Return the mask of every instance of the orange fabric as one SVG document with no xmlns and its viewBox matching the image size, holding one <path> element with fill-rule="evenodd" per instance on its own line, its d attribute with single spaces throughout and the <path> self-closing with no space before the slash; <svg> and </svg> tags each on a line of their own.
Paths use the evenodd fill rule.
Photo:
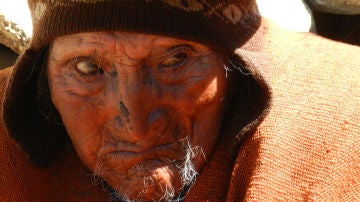
<svg viewBox="0 0 360 202">
<path fill-rule="evenodd" d="M 268 60 L 269 81 L 273 92 L 273 104 L 270 113 L 254 133 L 244 139 L 241 144 L 235 159 L 226 158 L 227 145 L 221 144 L 187 196 L 186 201 L 330 201 L 360 201 L 360 48 L 334 42 L 309 34 L 298 34 L 285 31 L 264 22 L 263 28 L 238 52 L 245 55 L 247 52 L 262 53 Z M 1 126 L 0 145 L 0 201 L 107 201 L 108 197 L 100 186 L 91 185 L 91 172 L 84 168 L 71 149 L 47 169 L 35 168 L 18 147 L 7 136 L 5 130 Z M 5 70 L 0 75 L 2 87 L 9 70 Z M 265 40 L 258 40 L 262 36 Z"/>
<path fill-rule="evenodd" d="M 18 145 L 8 136 L 3 124 L 0 124 L 0 202 L 20 202 L 35 201 L 39 202 L 58 201 L 110 201 L 106 193 L 103 191 L 101 186 L 94 186 L 92 183 L 92 174 L 88 169 L 83 166 L 73 151 L 69 149 L 68 153 L 64 154 L 48 168 L 38 168 L 33 165 Z M 3 99 L 4 86 L 11 69 L 5 69 L 0 72 L 0 91 L 1 99 Z"/>
<path fill-rule="evenodd" d="M 246 200 L 265 201 L 287 200 L 298 201 L 360 201 L 360 47 L 341 44 L 309 34 L 294 34 L 268 25 L 264 45 L 264 53 L 269 59 L 271 70 L 271 83 L 273 90 L 273 107 L 267 119 L 263 122 L 254 135 L 243 143 L 237 161 L 240 166 L 242 162 L 255 161 L 252 168 L 241 166 L 232 173 L 237 177 L 234 181 L 233 187 L 241 186 L 243 179 L 249 179 L 244 197 Z"/>
<path fill-rule="evenodd" d="M 249 42 L 245 48 L 252 51 L 259 50 L 268 57 L 271 76 L 270 81 L 273 93 L 273 105 L 270 113 L 254 134 L 246 138 L 241 144 L 231 175 L 229 184 L 225 183 L 227 176 L 222 173 L 229 169 L 224 158 L 219 158 L 217 162 L 211 162 L 190 192 L 188 201 L 265 201 L 360 201 L 360 47 L 341 44 L 308 34 L 294 34 L 265 23 L 264 27 L 257 34 L 265 37 L 262 46 L 256 38 Z M 226 196 L 219 194 L 228 192 Z"/>
</svg>

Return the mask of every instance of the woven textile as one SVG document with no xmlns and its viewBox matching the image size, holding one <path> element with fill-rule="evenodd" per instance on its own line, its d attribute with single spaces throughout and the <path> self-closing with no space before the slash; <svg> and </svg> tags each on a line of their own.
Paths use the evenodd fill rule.
<svg viewBox="0 0 360 202">
<path fill-rule="evenodd" d="M 273 103 L 268 116 L 253 133 L 244 136 L 235 156 L 229 156 L 227 149 L 228 142 L 224 138 L 204 169 L 187 196 L 186 201 L 360 201 L 360 57 L 360 48 L 331 41 L 309 34 L 301 34 L 284 31 L 265 21 L 262 26 L 250 41 L 236 52 L 261 70 L 263 78 L 268 78 L 272 87 Z M 101 186 L 92 184 L 91 172 L 83 167 L 71 149 L 66 150 L 56 161 L 47 168 L 37 168 L 29 161 L 24 153 L 7 135 L 5 130 L 1 126 L 0 145 L 0 201 L 107 201 L 108 197 Z M 11 69 L 0 72 L 0 82 L 3 89 Z M 233 111 L 241 110 L 242 105 L 235 103 L 232 107 Z M 231 125 L 236 125 L 238 121 L 234 120 Z M 223 136 L 226 137 L 225 129 Z"/>
<path fill-rule="evenodd" d="M 249 1 L 241 0 L 212 1 L 196 0 L 85 0 L 28 0 L 32 15 L 34 30 L 33 38 L 31 45 L 33 49 L 37 50 L 46 45 L 57 36 L 74 33 L 90 31 L 112 31 L 119 30 L 133 32 L 139 32 L 153 34 L 160 34 L 170 36 L 183 38 L 204 43 L 215 47 L 228 49 L 234 47 L 234 43 L 246 39 L 245 35 L 250 36 L 254 31 L 257 24 L 259 24 L 259 16 L 256 5 L 254 0 Z M 237 36 L 239 32 L 243 33 L 241 37 Z"/>
</svg>

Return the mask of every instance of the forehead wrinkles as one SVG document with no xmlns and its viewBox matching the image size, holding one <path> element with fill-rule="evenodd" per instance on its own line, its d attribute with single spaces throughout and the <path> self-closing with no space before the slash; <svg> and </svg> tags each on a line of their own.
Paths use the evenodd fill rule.
<svg viewBox="0 0 360 202">
<path fill-rule="evenodd" d="M 98 52 L 109 51 L 115 47 L 115 38 L 111 35 L 103 33 L 79 33 L 81 34 L 68 35 L 56 38 L 53 43 L 51 48 L 52 52 L 55 56 L 64 56 L 70 54 L 70 55 L 75 53 L 89 50 L 97 50 Z"/>
<path fill-rule="evenodd" d="M 79 50 L 84 50 L 91 49 L 95 48 L 98 52 L 102 52 L 111 55 L 111 57 L 123 58 L 124 57 L 130 58 L 135 60 L 144 58 L 148 56 L 152 51 L 155 46 L 156 41 L 159 37 L 158 36 L 142 34 L 133 33 L 113 32 L 100 32 L 98 33 L 83 33 L 59 37 L 54 40 L 55 46 L 52 47 L 57 54 L 62 54 L 68 52 Z"/>
<path fill-rule="evenodd" d="M 139 60 L 143 59 L 150 55 L 154 47 L 157 45 L 156 42 L 159 37 L 158 36 L 142 34 L 134 33 L 126 33 L 116 32 L 114 33 L 116 40 L 116 52 L 122 54 L 126 55 L 124 56 L 131 58 L 129 59 Z"/>
<path fill-rule="evenodd" d="M 78 53 L 86 53 L 95 51 L 100 55 L 114 59 L 125 62 L 125 61 L 134 62 L 141 60 L 158 51 L 153 50 L 165 50 L 170 47 L 181 44 L 190 44 L 201 50 L 206 46 L 201 45 L 193 42 L 162 36 L 151 35 L 138 33 L 114 32 L 93 32 L 89 33 L 82 33 L 64 36 L 56 38 L 52 47 L 53 56 L 71 56 Z"/>
</svg>

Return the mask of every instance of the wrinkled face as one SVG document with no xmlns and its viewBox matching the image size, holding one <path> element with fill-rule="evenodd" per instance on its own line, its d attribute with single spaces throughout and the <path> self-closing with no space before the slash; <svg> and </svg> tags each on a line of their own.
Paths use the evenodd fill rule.
<svg viewBox="0 0 360 202">
<path fill-rule="evenodd" d="M 228 85 L 221 57 L 206 46 L 193 42 L 159 36 L 119 32 L 98 32 L 94 33 L 85 33 L 63 36 L 54 40 L 50 52 L 47 71 L 52 100 L 59 112 L 74 146 L 83 163 L 113 187 L 123 198 L 151 200 L 167 199 L 177 195 L 184 186 L 191 184 L 198 171 L 202 169 L 216 144 L 225 106 L 223 102 Z"/>
</svg>

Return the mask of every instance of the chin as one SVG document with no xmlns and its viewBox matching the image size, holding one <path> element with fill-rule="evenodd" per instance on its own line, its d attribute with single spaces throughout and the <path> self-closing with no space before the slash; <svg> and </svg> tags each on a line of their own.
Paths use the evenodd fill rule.
<svg viewBox="0 0 360 202">
<path fill-rule="evenodd" d="M 128 168 L 124 167 L 123 162 L 119 161 L 115 163 L 110 161 L 108 157 L 99 159 L 93 173 L 101 178 L 112 187 L 110 193 L 113 198 L 119 199 L 122 201 L 149 201 L 172 200 L 178 199 L 184 196 L 188 189 L 195 181 L 198 173 L 192 161 L 201 159 L 205 161 L 201 148 L 196 147 L 192 148 L 188 142 L 182 142 L 182 158 L 178 160 L 160 159 L 148 159 L 134 163 L 131 167 Z"/>
</svg>

